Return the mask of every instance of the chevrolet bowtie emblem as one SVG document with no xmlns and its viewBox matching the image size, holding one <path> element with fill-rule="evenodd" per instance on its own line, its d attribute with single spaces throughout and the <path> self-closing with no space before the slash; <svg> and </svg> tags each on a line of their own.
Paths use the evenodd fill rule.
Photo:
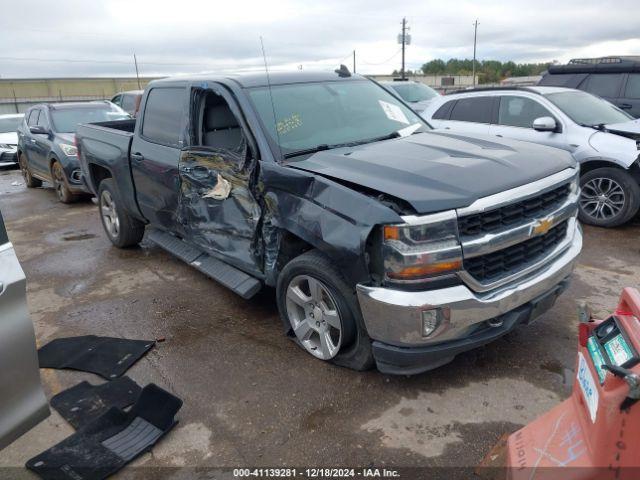
<svg viewBox="0 0 640 480">
<path fill-rule="evenodd" d="M 539 220 L 533 227 L 533 235 L 541 235 L 546 234 L 550 230 L 553 225 L 553 216 L 545 219 Z"/>
</svg>

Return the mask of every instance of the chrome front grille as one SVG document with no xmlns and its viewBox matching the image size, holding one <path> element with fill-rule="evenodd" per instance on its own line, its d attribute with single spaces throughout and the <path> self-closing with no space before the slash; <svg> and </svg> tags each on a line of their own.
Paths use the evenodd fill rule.
<svg viewBox="0 0 640 480">
<path fill-rule="evenodd" d="M 568 220 L 551 229 L 545 234 L 492 253 L 464 260 L 464 269 L 479 282 L 490 282 L 510 275 L 519 271 L 525 266 L 538 261 L 548 255 L 553 249 L 559 245 L 566 236 L 567 232 Z"/>
<path fill-rule="evenodd" d="M 478 200 L 468 207 L 457 210 L 459 235 L 463 257 L 463 270 L 457 275 L 472 289 L 479 292 L 486 292 L 537 272 L 571 245 L 576 227 L 578 192 L 577 183 L 578 169 L 567 169 L 541 180 Z"/>
<path fill-rule="evenodd" d="M 494 232 L 522 223 L 531 219 L 540 218 L 554 210 L 566 200 L 570 193 L 570 184 L 565 184 L 536 196 L 488 211 L 466 216 L 459 219 L 459 232 L 462 237 Z"/>
</svg>

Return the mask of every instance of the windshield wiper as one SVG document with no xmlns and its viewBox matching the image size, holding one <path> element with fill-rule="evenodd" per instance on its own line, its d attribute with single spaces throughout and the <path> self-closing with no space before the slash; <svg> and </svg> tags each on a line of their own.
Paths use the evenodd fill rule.
<svg viewBox="0 0 640 480">
<path fill-rule="evenodd" d="M 316 153 L 321 151 L 328 150 L 331 148 L 337 148 L 326 144 L 322 144 L 314 147 L 295 151 L 288 153 L 283 155 L 285 159 L 303 155 Z"/>
</svg>

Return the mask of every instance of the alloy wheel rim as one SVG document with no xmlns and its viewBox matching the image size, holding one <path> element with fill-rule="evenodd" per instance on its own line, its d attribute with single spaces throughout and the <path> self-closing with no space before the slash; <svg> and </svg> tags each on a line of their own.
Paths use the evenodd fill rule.
<svg viewBox="0 0 640 480">
<path fill-rule="evenodd" d="M 342 343 L 342 323 L 340 313 L 336 302 L 326 285 L 316 278 L 306 275 L 300 275 L 293 278 L 287 287 L 286 298 L 287 316 L 295 334 L 302 346 L 315 357 L 324 360 L 333 359 L 338 353 Z"/>
<path fill-rule="evenodd" d="M 53 169 L 53 177 L 55 190 L 57 195 L 60 200 L 64 199 L 64 187 L 65 189 L 63 173 L 61 167 L 55 162 Z"/>
<path fill-rule="evenodd" d="M 580 201 L 580 206 L 583 212 L 588 216 L 596 220 L 609 220 L 619 215 L 623 210 L 626 200 L 625 192 L 622 186 L 613 179 L 605 177 L 598 177 L 589 181 L 582 186 Z"/>
<path fill-rule="evenodd" d="M 116 205 L 111 195 L 108 191 L 104 191 L 101 195 L 100 200 L 100 209 L 102 218 L 107 231 L 112 238 L 117 238 L 119 231 L 119 219 L 116 210 Z"/>
</svg>

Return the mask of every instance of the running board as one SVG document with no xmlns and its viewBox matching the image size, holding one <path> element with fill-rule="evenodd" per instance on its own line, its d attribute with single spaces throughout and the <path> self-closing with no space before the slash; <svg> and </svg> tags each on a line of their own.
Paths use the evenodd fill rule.
<svg viewBox="0 0 640 480">
<path fill-rule="evenodd" d="M 244 298 L 248 299 L 254 296 L 261 288 L 261 282 L 257 279 L 234 267 L 205 253 L 199 249 L 168 233 L 153 229 L 148 234 L 148 238 L 157 245 L 195 268 L 234 292 Z"/>
</svg>

